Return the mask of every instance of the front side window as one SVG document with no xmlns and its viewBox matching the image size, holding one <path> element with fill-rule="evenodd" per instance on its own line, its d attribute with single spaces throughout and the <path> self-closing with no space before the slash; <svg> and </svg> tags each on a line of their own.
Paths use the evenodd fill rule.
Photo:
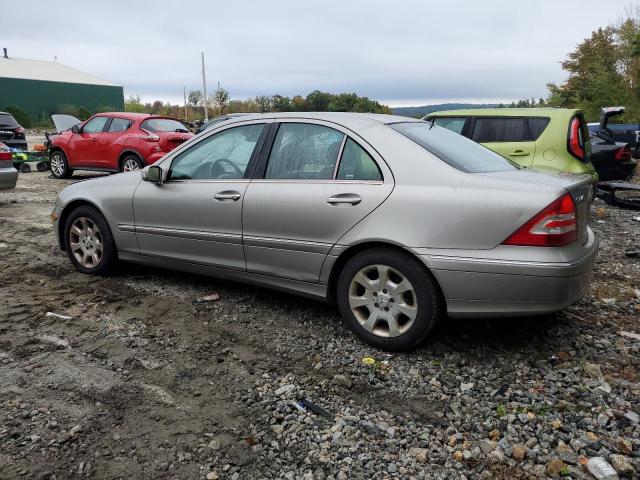
<svg viewBox="0 0 640 480">
<path fill-rule="evenodd" d="M 95 117 L 85 124 L 82 129 L 82 133 L 98 133 L 103 131 L 105 125 L 109 118 L 110 117 L 106 117 L 103 116 L 99 117 Z"/>
<path fill-rule="evenodd" d="M 519 167 L 496 153 L 461 135 L 456 134 L 446 129 L 434 126 L 427 122 L 405 122 L 390 125 L 390 127 L 419 145 L 453 167 L 464 172 L 475 173 L 517 170 Z"/>
<path fill-rule="evenodd" d="M 129 127 L 131 122 L 129 120 L 118 118 L 113 118 L 110 125 L 108 129 L 109 132 L 121 132 L 126 131 Z"/>
<path fill-rule="evenodd" d="M 231 128 L 206 138 L 179 154 L 172 162 L 169 174 L 169 180 L 240 179 L 244 177 L 248 165 L 261 134 L 265 124 L 254 124 Z"/>
<path fill-rule="evenodd" d="M 269 158 L 265 178 L 270 179 L 299 179 L 303 180 L 332 179 L 340 148 L 345 134 L 331 128 L 320 125 L 304 123 L 281 123 L 279 127 Z"/>
<path fill-rule="evenodd" d="M 471 139 L 479 143 L 508 142 L 524 142 L 532 140 L 531 134 L 525 118 L 513 118 L 509 117 L 493 118 L 487 118 L 477 117 L 475 122 Z"/>
<path fill-rule="evenodd" d="M 448 129 L 456 133 L 461 134 L 465 124 L 467 118 L 461 117 L 434 117 L 434 124 Z"/>
<path fill-rule="evenodd" d="M 382 177 L 379 169 L 375 162 L 365 150 L 349 137 L 345 144 L 337 174 L 337 180 L 344 180 L 382 181 Z"/>
</svg>

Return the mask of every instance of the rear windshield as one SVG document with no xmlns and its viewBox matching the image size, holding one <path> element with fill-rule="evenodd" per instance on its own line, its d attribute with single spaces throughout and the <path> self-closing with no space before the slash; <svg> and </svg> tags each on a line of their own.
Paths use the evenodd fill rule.
<svg viewBox="0 0 640 480">
<path fill-rule="evenodd" d="M 4 113 L 0 113 L 0 126 L 3 127 L 15 128 L 20 126 L 13 116 L 10 114 Z"/>
<path fill-rule="evenodd" d="M 188 130 L 182 123 L 178 121 L 173 119 L 159 118 L 152 118 L 154 119 L 149 119 L 142 122 L 141 127 L 143 129 L 154 133 L 161 132 L 188 132 Z"/>
<path fill-rule="evenodd" d="M 399 132 L 456 169 L 470 173 L 479 173 L 515 170 L 521 168 L 503 157 L 467 138 L 451 131 L 428 122 L 408 122 L 388 125 L 393 129 Z"/>
</svg>

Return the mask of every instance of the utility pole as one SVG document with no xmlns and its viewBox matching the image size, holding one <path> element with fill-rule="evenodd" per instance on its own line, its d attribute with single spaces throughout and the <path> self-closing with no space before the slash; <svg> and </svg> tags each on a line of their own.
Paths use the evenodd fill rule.
<svg viewBox="0 0 640 480">
<path fill-rule="evenodd" d="M 201 52 L 202 68 L 203 91 L 204 116 L 204 122 L 207 123 L 208 121 L 208 110 L 207 99 L 206 80 L 205 65 L 204 52 Z"/>
<path fill-rule="evenodd" d="M 186 121 L 188 121 L 187 101 L 186 90 L 186 86 L 183 86 L 184 105 L 185 122 Z"/>
</svg>

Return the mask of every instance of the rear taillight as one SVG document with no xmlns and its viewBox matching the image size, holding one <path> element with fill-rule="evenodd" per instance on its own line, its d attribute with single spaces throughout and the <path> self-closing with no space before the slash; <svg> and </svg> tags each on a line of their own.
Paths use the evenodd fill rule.
<svg viewBox="0 0 640 480">
<path fill-rule="evenodd" d="M 567 193 L 563 196 L 552 203 L 536 215 L 503 242 L 506 245 L 529 246 L 544 246 L 548 247 L 565 245 L 577 240 L 577 221 L 575 204 L 571 195 Z"/>
<path fill-rule="evenodd" d="M 15 128 L 14 131 L 17 134 L 22 134 L 26 131 L 25 130 L 22 126 Z"/>
<path fill-rule="evenodd" d="M 584 140 L 583 136 L 580 119 L 577 117 L 573 117 L 571 121 L 569 126 L 568 139 L 568 149 L 569 153 L 580 160 L 584 160 L 585 156 Z"/>
<path fill-rule="evenodd" d="M 614 157 L 616 161 L 627 161 L 631 159 L 631 153 L 629 145 L 625 145 L 624 147 L 621 147 L 616 150 L 615 153 Z"/>
<path fill-rule="evenodd" d="M 3 161 L 12 160 L 12 155 L 11 151 L 5 150 L 0 150 L 0 161 Z"/>
</svg>

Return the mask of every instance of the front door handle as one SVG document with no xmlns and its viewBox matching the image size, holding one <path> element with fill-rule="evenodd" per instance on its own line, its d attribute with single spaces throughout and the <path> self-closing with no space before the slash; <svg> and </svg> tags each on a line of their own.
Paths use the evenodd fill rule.
<svg viewBox="0 0 640 480">
<path fill-rule="evenodd" d="M 509 156 L 516 157 L 523 157 L 528 156 L 531 154 L 528 152 L 526 152 L 522 150 L 517 150 L 509 154 Z"/>
<path fill-rule="evenodd" d="M 362 199 L 359 195 L 351 193 L 342 193 L 344 194 L 339 194 L 331 196 L 327 199 L 327 203 L 334 205 L 347 204 L 356 205 L 361 203 Z"/>
<path fill-rule="evenodd" d="M 239 192 L 228 190 L 230 191 L 225 191 L 219 192 L 214 195 L 214 199 L 220 201 L 230 200 L 235 201 L 239 200 L 241 198 L 241 194 Z"/>
</svg>

